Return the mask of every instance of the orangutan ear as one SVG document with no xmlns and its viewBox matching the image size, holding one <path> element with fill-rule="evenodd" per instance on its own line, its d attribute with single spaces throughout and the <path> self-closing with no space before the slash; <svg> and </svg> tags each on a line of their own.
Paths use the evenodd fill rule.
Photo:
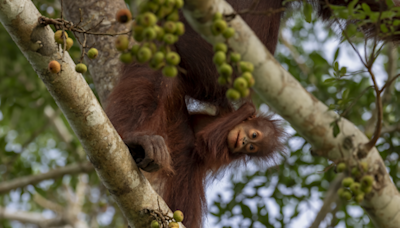
<svg viewBox="0 0 400 228">
<path fill-rule="evenodd" d="M 251 116 L 247 118 L 247 120 L 251 120 L 256 118 L 256 117 L 255 113 L 254 115 L 251 115 Z"/>
</svg>

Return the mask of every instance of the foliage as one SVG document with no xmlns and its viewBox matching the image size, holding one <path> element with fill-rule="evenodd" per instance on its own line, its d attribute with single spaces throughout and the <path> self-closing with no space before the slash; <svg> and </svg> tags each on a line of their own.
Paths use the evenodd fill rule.
<svg viewBox="0 0 400 228">
<path fill-rule="evenodd" d="M 289 151 L 278 163 L 278 167 L 263 168 L 255 167 L 241 175 L 231 175 L 227 189 L 218 190 L 218 196 L 214 198 L 210 210 L 217 227 L 306 227 L 310 226 L 324 198 L 325 194 L 336 175 L 334 168 L 326 169 L 332 163 L 323 158 L 310 156 L 310 145 L 295 132 L 288 140 Z M 346 40 L 346 36 L 342 33 L 339 25 L 330 27 L 328 23 L 323 23 L 314 15 L 312 22 L 309 9 L 303 9 L 303 15 L 295 14 L 287 14 L 282 29 L 283 37 L 291 43 L 294 51 L 284 46 L 285 41 L 280 43 L 275 55 L 276 59 L 311 93 L 321 101 L 363 130 L 368 123 L 369 119 L 376 110 L 375 95 L 370 77 L 357 55 Z M 324 221 L 322 227 L 373 227 L 365 211 L 353 201 L 341 203 Z M 400 133 L 395 131 L 382 134 L 377 144 L 378 149 L 396 186 L 400 189 L 399 158 L 398 151 L 400 147 Z M 400 112 L 399 100 L 400 90 L 400 84 L 398 79 L 394 87 L 388 91 L 390 98 L 384 104 L 383 127 L 396 125 L 399 120 Z M 347 36 L 359 51 L 363 51 L 365 35 L 356 29 L 368 23 L 377 22 L 371 18 L 348 24 L 345 30 Z M 342 19 L 365 19 L 360 14 L 369 16 L 378 14 L 370 12 L 364 4 L 354 10 L 350 7 L 334 7 L 336 16 Z M 390 51 L 386 44 L 375 62 L 374 71 L 381 87 L 387 79 L 388 55 Z M 386 30 L 383 25 L 392 28 L 391 24 L 397 21 L 390 18 L 399 13 L 398 7 L 381 15 L 382 19 L 388 17 L 380 28 L 382 36 L 390 34 L 392 30 Z M 367 45 L 366 49 L 371 54 L 373 47 L 372 40 Z M 332 122 L 333 134 L 337 134 L 340 129 Z M 227 198 L 220 194 L 233 195 Z"/>
<path fill-rule="evenodd" d="M 340 38 L 341 27 L 337 25 L 332 29 L 311 14 L 310 5 L 306 4 L 302 15 L 288 13 L 284 19 L 285 23 L 282 27 L 283 37 L 289 39 L 300 58 L 292 56 L 293 52 L 280 44 L 277 51 L 276 58 L 307 90 L 324 103 L 364 131 L 369 119 L 376 110 L 374 90 L 369 88 L 372 84 L 369 76 L 358 57 L 346 41 L 348 36 L 359 51 L 363 50 L 365 35 L 356 29 L 383 19 L 379 26 L 381 36 L 397 34 L 393 29 L 400 21 L 392 18 L 399 15 L 400 10 L 395 8 L 380 15 L 372 11 L 364 4 L 358 7 L 333 7 L 336 17 L 340 19 L 357 19 L 356 23 L 350 23 L 344 28 L 346 32 Z M 0 182 L 43 172 L 70 164 L 87 161 L 79 142 L 75 137 L 71 141 L 65 142 L 44 112 L 47 106 L 57 111 L 55 116 L 61 118 L 65 126 L 69 126 L 54 101 L 28 62 L 2 26 L 0 26 L 0 41 L 2 48 L 0 61 Z M 331 163 L 325 159 L 311 156 L 309 144 L 295 132 L 288 140 L 289 152 L 277 161 L 278 166 L 267 169 L 258 167 L 239 176 L 232 176 L 229 181 L 229 187 L 218 194 L 210 207 L 211 216 L 217 223 L 212 227 L 275 227 L 302 226 L 312 220 L 312 216 L 304 223 L 307 213 L 317 213 L 324 195 L 335 176 L 334 169 L 325 170 Z M 33 201 L 33 196 L 38 193 L 47 199 L 63 206 L 67 205 L 66 185 L 75 191 L 79 175 L 68 175 L 61 178 L 14 190 L 7 194 L 0 195 L 0 204 L 10 209 L 41 212 L 51 217 L 55 214 L 43 208 Z M 83 206 L 84 220 L 88 222 L 99 222 L 99 227 L 127 227 L 123 218 L 117 207 L 108 197 L 95 172 L 88 173 L 88 193 Z M 381 135 L 376 145 L 396 186 L 400 189 L 400 175 L 399 156 L 397 152 L 400 148 L 400 131 L 392 131 Z M 353 227 L 373 227 L 364 211 L 354 202 L 341 204 L 335 212 L 325 221 L 325 225 Z M 383 105 L 383 119 L 384 127 L 396 125 L 400 118 L 400 85 L 398 79 L 393 88 L 389 89 L 390 97 Z M 381 85 L 387 80 L 386 72 L 389 49 L 385 45 L 374 64 Z M 35 0 L 35 4 L 44 16 L 52 17 L 59 15 L 60 7 L 51 0 Z M 0 219 L 0 227 L 25 227 L 21 223 Z M 79 47 L 75 44 L 69 52 L 75 61 L 79 61 L 80 55 Z M 366 48 L 371 54 L 374 45 L 370 41 Z M 340 129 L 333 123 L 333 134 L 337 134 Z M 87 72 L 85 77 L 90 85 L 94 87 Z M 226 194 L 233 196 L 226 200 Z"/>
</svg>

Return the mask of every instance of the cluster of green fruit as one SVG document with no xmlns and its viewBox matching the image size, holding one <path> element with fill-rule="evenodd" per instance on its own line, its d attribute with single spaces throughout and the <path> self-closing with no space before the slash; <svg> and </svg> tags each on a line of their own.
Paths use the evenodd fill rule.
<svg viewBox="0 0 400 228">
<path fill-rule="evenodd" d="M 173 215 L 173 220 L 174 218 L 175 222 L 169 222 L 168 227 L 169 228 L 179 228 L 179 226 L 178 222 L 182 222 L 184 218 L 182 211 L 178 210 L 176 211 L 175 211 Z M 160 225 L 158 221 L 157 220 L 153 220 L 151 223 L 151 228 L 160 228 Z"/>
<path fill-rule="evenodd" d="M 67 32 L 64 31 L 64 36 L 62 30 L 59 30 L 54 33 L 54 38 L 56 42 L 56 43 L 60 44 L 64 47 L 64 39 L 66 39 L 66 51 L 68 51 L 72 46 L 74 42 L 70 37 L 69 39 Z M 48 68 L 51 73 L 59 73 L 61 69 L 61 66 L 59 62 L 55 60 L 53 60 L 49 62 Z M 96 48 L 92 48 L 86 53 L 89 59 L 95 59 L 98 55 L 98 51 Z M 85 73 L 87 70 L 87 66 L 83 63 L 78 63 L 75 68 L 76 72 L 81 73 Z"/>
<path fill-rule="evenodd" d="M 120 60 L 125 63 L 129 63 L 135 60 L 140 63 L 149 63 L 150 67 L 156 70 L 161 69 L 164 76 L 171 77 L 177 76 L 178 72 L 177 66 L 180 62 L 180 56 L 175 52 L 171 51 L 170 46 L 177 42 L 179 37 L 183 35 L 185 31 L 185 27 L 183 23 L 179 21 L 179 14 L 178 10 L 183 7 L 183 0 L 149 0 L 141 3 L 139 7 L 139 14 L 134 22 L 132 26 L 133 36 L 136 41 L 141 43 L 135 44 L 129 49 L 129 37 L 125 35 L 119 36 L 116 40 L 115 46 L 121 52 Z M 131 12 L 125 8 L 117 12 L 117 20 L 122 23 L 127 23 L 131 18 Z"/>
<path fill-rule="evenodd" d="M 368 164 L 365 162 L 361 162 L 356 166 L 351 168 L 351 173 L 352 177 L 347 177 L 343 179 L 342 183 L 342 187 L 338 191 L 338 196 L 344 200 L 350 200 L 354 195 L 354 199 L 357 203 L 361 203 L 364 200 L 364 196 L 372 191 L 373 179 L 372 175 L 362 175 L 368 171 Z M 337 172 L 346 172 L 347 168 L 345 163 L 339 163 L 337 166 Z"/>
<path fill-rule="evenodd" d="M 211 26 L 211 31 L 214 36 L 222 35 L 226 39 L 225 42 L 221 42 L 214 45 L 214 54 L 213 61 L 217 68 L 219 73 L 218 83 L 222 85 L 231 85 L 233 88 L 228 89 L 226 95 L 229 99 L 233 100 L 237 100 L 242 97 L 247 97 L 250 92 L 249 88 L 253 86 L 255 81 L 252 75 L 254 68 L 253 64 L 249 62 L 241 61 L 241 55 L 229 49 L 227 44 L 227 40 L 235 35 L 235 31 L 234 28 L 228 26 L 221 13 L 216 13 L 213 18 L 213 22 Z M 236 78 L 232 85 L 232 76 L 234 73 L 234 71 L 239 71 L 237 72 L 240 76 Z"/>
</svg>

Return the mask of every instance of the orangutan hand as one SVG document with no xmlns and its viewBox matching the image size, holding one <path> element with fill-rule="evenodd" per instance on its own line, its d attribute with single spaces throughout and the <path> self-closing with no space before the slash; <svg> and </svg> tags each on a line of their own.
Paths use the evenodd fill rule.
<svg viewBox="0 0 400 228">
<path fill-rule="evenodd" d="M 133 136 L 130 140 L 126 140 L 125 142 L 129 149 L 138 167 L 148 172 L 153 172 L 163 168 L 170 169 L 171 162 L 171 158 L 163 137 L 158 135 L 139 135 L 134 137 Z"/>
</svg>

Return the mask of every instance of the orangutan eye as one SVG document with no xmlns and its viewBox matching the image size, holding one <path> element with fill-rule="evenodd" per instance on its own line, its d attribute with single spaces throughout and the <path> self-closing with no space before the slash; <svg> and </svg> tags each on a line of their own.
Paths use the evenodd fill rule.
<svg viewBox="0 0 400 228">
<path fill-rule="evenodd" d="M 254 147 L 251 143 L 249 147 L 250 150 L 254 150 Z"/>
<path fill-rule="evenodd" d="M 256 138 L 257 137 L 257 133 L 255 131 L 252 135 L 252 138 Z"/>
</svg>

